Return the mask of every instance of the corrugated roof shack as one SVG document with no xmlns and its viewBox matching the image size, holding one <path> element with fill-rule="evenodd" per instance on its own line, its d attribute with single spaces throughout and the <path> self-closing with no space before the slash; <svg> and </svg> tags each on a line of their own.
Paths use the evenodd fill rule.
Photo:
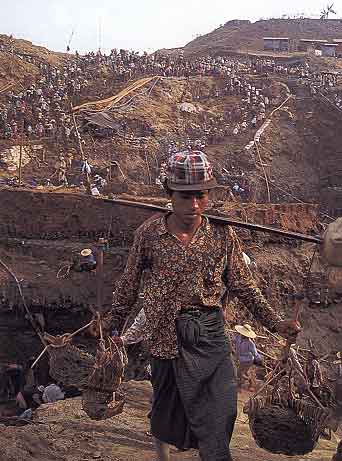
<svg viewBox="0 0 342 461">
<path fill-rule="evenodd" d="M 334 43 L 337 45 L 336 48 L 336 57 L 341 58 L 342 58 L 342 39 L 334 39 L 333 42 Z"/>
<path fill-rule="evenodd" d="M 322 44 L 320 47 L 322 54 L 322 56 L 327 57 L 335 57 L 336 55 L 336 49 L 338 46 L 338 44 L 334 43 L 325 43 L 327 44 Z"/>
<path fill-rule="evenodd" d="M 327 43 L 327 40 L 309 39 L 300 39 L 299 42 L 298 47 L 298 51 L 309 52 L 314 52 L 314 50 L 319 49 L 320 49 L 321 45 Z"/>
<path fill-rule="evenodd" d="M 276 51 L 280 52 L 285 51 L 289 51 L 289 38 L 285 38 L 281 37 L 282 38 L 276 37 L 265 37 L 263 38 L 264 50 L 267 51 Z"/>
</svg>

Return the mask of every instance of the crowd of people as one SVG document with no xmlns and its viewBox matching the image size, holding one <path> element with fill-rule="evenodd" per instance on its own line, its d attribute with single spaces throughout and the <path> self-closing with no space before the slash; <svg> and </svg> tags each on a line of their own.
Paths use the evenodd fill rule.
<svg viewBox="0 0 342 461">
<path fill-rule="evenodd" d="M 312 79 L 309 82 L 309 86 L 311 95 L 314 96 L 321 95 L 325 97 L 333 104 L 339 109 L 342 110 L 342 97 L 341 74 L 334 72 L 323 72 L 314 74 Z"/>
<path fill-rule="evenodd" d="M 265 79 L 254 80 L 253 75 L 266 75 L 271 73 L 300 78 L 310 78 L 310 70 L 307 64 L 297 64 L 293 66 L 278 63 L 271 59 L 216 57 L 206 56 L 195 59 L 188 59 L 183 55 L 164 55 L 156 53 L 152 55 L 125 50 L 112 50 L 109 54 L 92 52 L 84 55 L 76 54 L 68 58 L 60 68 L 42 61 L 38 58 L 7 48 L 3 45 L 0 51 L 9 52 L 39 68 L 39 77 L 26 88 L 18 92 L 8 92 L 7 103 L 0 107 L 0 138 L 15 140 L 22 136 L 28 139 L 38 140 L 44 138 L 55 139 L 61 147 L 52 175 L 42 181 L 36 181 L 32 186 L 40 185 L 47 186 L 54 185 L 77 186 L 84 189 L 89 180 L 94 195 L 98 195 L 108 182 L 110 174 L 92 170 L 87 160 L 82 162 L 71 150 L 76 146 L 77 136 L 70 113 L 71 104 L 77 104 L 90 92 L 96 88 L 97 99 L 104 96 L 113 80 L 126 81 L 148 75 L 160 75 L 168 77 L 216 76 L 220 77 L 212 88 L 210 94 L 199 85 L 188 85 L 194 102 L 203 102 L 208 98 L 217 98 L 218 102 L 229 96 L 239 101 L 231 105 L 227 105 L 221 116 L 204 111 L 198 115 L 199 123 L 192 123 L 191 118 L 183 117 L 183 134 L 166 143 L 160 138 L 160 161 L 166 160 L 176 150 L 183 150 L 190 146 L 203 149 L 208 145 L 221 144 L 227 136 L 234 142 L 245 136 L 248 130 L 256 130 L 262 125 L 275 102 Z M 249 198 L 249 188 L 247 178 L 228 178 L 224 170 L 217 173 L 222 176 L 223 182 L 230 186 L 234 195 L 244 200 Z M 123 122 L 120 132 L 124 138 L 133 135 Z M 78 174 L 75 181 L 75 170 Z M 11 181 L 15 184 L 19 181 Z"/>
<path fill-rule="evenodd" d="M 73 125 L 70 115 L 70 105 L 77 100 L 82 90 L 88 86 L 88 80 L 82 76 L 80 67 L 73 63 L 66 65 L 61 69 L 46 63 L 37 63 L 39 70 L 39 78 L 27 88 L 17 93 L 9 92 L 7 98 L 7 104 L 0 108 L 0 137 L 7 139 L 17 138 L 22 134 L 28 139 L 38 139 L 46 137 L 68 141 L 73 134 Z"/>
<path fill-rule="evenodd" d="M 61 68 L 39 60 L 39 58 L 18 52 L 12 48 L 3 44 L 0 51 L 12 53 L 21 59 L 37 66 L 39 70 L 39 77 L 29 87 L 18 92 L 9 92 L 7 104 L 0 108 L 0 138 L 17 138 L 21 132 L 28 138 L 57 137 L 68 140 L 74 135 L 72 122 L 69 114 L 71 104 L 77 104 L 87 91 L 94 80 L 99 79 L 98 92 L 105 94 L 110 81 L 115 80 L 123 81 L 148 75 L 159 75 L 168 77 L 215 76 L 227 79 L 226 88 L 216 90 L 217 97 L 223 94 L 242 94 L 247 105 L 260 105 L 262 110 L 268 103 L 268 98 L 261 95 L 260 90 L 241 77 L 245 74 L 252 74 L 266 71 L 300 76 L 308 70 L 303 66 L 289 67 L 277 64 L 271 60 L 257 60 L 207 56 L 196 59 L 187 59 L 181 54 L 177 56 L 158 54 L 150 54 L 124 50 L 112 50 L 110 54 L 92 52 L 84 55 L 76 54 L 65 61 Z M 251 117 L 251 123 L 256 124 L 256 114 Z M 235 133 L 240 127 L 234 127 Z"/>
</svg>

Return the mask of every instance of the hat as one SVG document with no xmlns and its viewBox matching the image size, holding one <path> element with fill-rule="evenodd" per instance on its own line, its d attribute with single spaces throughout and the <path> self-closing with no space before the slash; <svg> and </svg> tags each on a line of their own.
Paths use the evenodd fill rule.
<svg viewBox="0 0 342 461">
<path fill-rule="evenodd" d="M 240 334 L 249 338 L 253 338 L 252 339 L 256 338 L 257 334 L 253 331 L 251 326 L 248 324 L 244 324 L 243 326 L 239 325 L 235 326 L 235 330 Z"/>
<path fill-rule="evenodd" d="M 82 255 L 80 256 L 86 257 L 91 255 L 92 254 L 92 250 L 90 249 L 83 249 L 80 254 Z"/>
<path fill-rule="evenodd" d="M 341 352 L 337 352 L 336 355 L 338 360 L 336 360 L 332 363 L 335 364 L 342 364 L 342 354 Z"/>
<path fill-rule="evenodd" d="M 167 180 L 167 185 L 169 189 L 177 191 L 193 191 L 206 190 L 218 187 L 216 180 L 213 175 L 213 170 L 205 154 L 200 151 L 191 151 L 187 150 L 172 155 L 168 163 Z"/>
</svg>

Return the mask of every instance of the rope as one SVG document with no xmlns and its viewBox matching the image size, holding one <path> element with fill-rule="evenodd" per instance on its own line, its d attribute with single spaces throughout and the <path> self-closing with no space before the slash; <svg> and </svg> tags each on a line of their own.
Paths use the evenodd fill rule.
<svg viewBox="0 0 342 461">
<path fill-rule="evenodd" d="M 65 265 L 60 268 L 57 273 L 56 276 L 57 279 L 63 278 L 67 278 L 69 276 L 71 267 L 70 265 Z M 63 271 L 64 269 L 64 273 Z"/>
<path fill-rule="evenodd" d="M 336 110 L 342 113 L 342 110 L 326 97 L 326 96 L 319 92 L 320 98 L 317 97 L 313 99 L 318 99 L 318 100 L 326 104 L 326 106 L 330 105 L 331 106 Z"/>
<path fill-rule="evenodd" d="M 73 112 L 94 106 L 95 106 L 94 112 L 99 112 L 103 110 L 107 110 L 113 108 L 113 106 L 119 102 L 125 97 L 132 92 L 140 88 L 156 78 L 160 78 L 157 76 L 152 76 L 154 77 L 149 77 L 141 79 L 133 83 L 117 94 L 109 98 L 104 99 L 99 101 L 85 103 L 81 105 L 77 106 L 72 109 Z"/>
<path fill-rule="evenodd" d="M 14 82 L 10 82 L 6 84 L 1 88 L 0 89 L 0 94 L 4 92 L 9 90 L 9 89 L 15 85 L 15 83 Z"/>
<path fill-rule="evenodd" d="M 288 101 L 293 98 L 293 96 L 291 93 L 283 102 L 282 104 L 281 102 L 281 105 L 274 109 L 270 114 L 268 118 L 271 118 L 274 114 L 275 113 L 283 107 L 287 102 Z"/>
<path fill-rule="evenodd" d="M 264 175 L 264 179 L 266 183 L 268 199 L 268 202 L 271 203 L 271 198 L 270 193 L 269 182 L 267 176 L 266 171 L 264 167 L 260 153 L 259 146 L 258 147 L 259 142 L 255 141 L 255 145 L 257 150 L 258 155 L 260 164 L 262 168 Z"/>
</svg>

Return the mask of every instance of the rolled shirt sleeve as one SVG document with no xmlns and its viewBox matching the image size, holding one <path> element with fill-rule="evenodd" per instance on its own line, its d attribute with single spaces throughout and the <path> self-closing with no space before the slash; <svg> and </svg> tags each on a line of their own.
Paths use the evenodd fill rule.
<svg viewBox="0 0 342 461">
<path fill-rule="evenodd" d="M 112 323 L 114 323 L 118 327 L 122 327 L 122 323 L 129 313 L 131 308 L 135 303 L 138 297 L 143 269 L 144 248 L 143 247 L 143 233 L 140 228 L 136 232 L 133 244 L 130 250 L 128 258 L 124 272 L 120 279 L 116 285 L 113 295 L 112 309 L 109 314 Z"/>
<path fill-rule="evenodd" d="M 121 337 L 124 345 L 128 345 L 135 344 L 141 342 L 144 338 L 144 333 L 146 322 L 146 316 L 143 307 L 138 314 L 130 328 Z"/>
<path fill-rule="evenodd" d="M 275 332 L 277 323 L 282 320 L 281 316 L 271 307 L 260 290 L 257 286 L 254 280 L 251 272 L 244 261 L 243 254 L 239 240 L 235 232 L 230 227 L 228 240 L 229 242 L 227 260 L 228 267 L 227 288 L 233 296 L 237 296 L 242 303 L 246 306 L 256 319 L 271 331 Z"/>
</svg>

